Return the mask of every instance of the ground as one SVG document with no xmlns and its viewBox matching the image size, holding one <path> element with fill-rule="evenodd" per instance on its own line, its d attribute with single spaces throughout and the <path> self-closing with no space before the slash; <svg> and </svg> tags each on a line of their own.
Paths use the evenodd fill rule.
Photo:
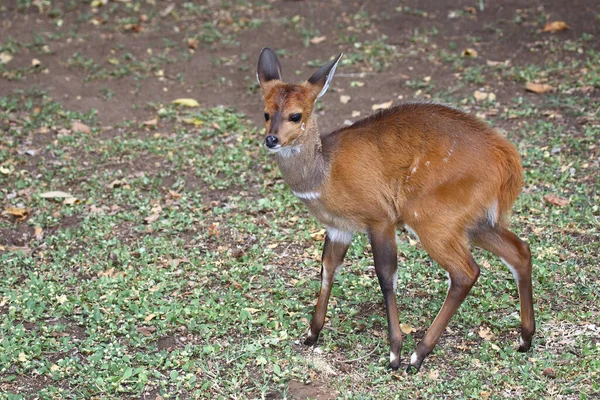
<svg viewBox="0 0 600 400">
<path fill-rule="evenodd" d="M 583 399 L 600 397 L 599 147 L 600 131 L 600 9 L 594 0 L 550 1 L 312 1 L 6 0 L 0 8 L 0 398 L 88 399 L 233 398 L 530 398 Z M 526 184 L 511 217 L 513 229 L 532 246 L 537 333 L 530 353 L 518 354 L 518 300 L 514 280 L 496 258 L 475 249 L 483 274 L 418 375 L 389 371 L 385 314 L 366 238 L 356 236 L 334 288 L 326 326 L 316 348 L 301 345 L 318 292 L 319 260 L 324 230 L 286 188 L 271 157 L 262 148 L 262 100 L 255 79 L 256 56 L 265 45 L 278 51 L 286 80 L 300 82 L 340 51 L 345 55 L 328 93 L 318 103 L 319 124 L 326 131 L 371 114 L 373 105 L 420 99 L 446 102 L 488 121 L 515 143 L 523 158 Z M 446 277 L 416 242 L 399 232 L 399 317 L 407 334 L 402 355 L 404 365 L 445 299 Z"/>
</svg>

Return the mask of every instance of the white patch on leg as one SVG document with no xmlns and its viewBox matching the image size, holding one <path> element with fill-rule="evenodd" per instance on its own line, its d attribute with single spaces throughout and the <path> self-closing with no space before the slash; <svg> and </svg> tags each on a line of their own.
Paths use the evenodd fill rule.
<svg viewBox="0 0 600 400">
<path fill-rule="evenodd" d="M 393 363 L 398 360 L 398 357 L 392 352 L 390 352 L 390 363 Z"/>
<path fill-rule="evenodd" d="M 493 227 L 496 223 L 498 219 L 498 202 L 496 199 L 487 210 L 487 216 L 488 220 Z"/>
<path fill-rule="evenodd" d="M 448 290 L 449 292 L 452 282 L 451 277 L 449 273 L 450 272 L 446 272 L 446 273 L 448 280 Z"/>
<path fill-rule="evenodd" d="M 398 280 L 398 274 L 397 270 L 396 270 L 393 277 L 393 288 L 395 294 L 397 292 Z"/>
<path fill-rule="evenodd" d="M 525 347 L 526 344 L 522 337 L 520 339 L 520 345 L 521 347 Z"/>
<path fill-rule="evenodd" d="M 404 227 L 408 232 L 418 240 L 420 241 L 420 239 L 416 232 L 412 229 L 413 228 L 406 224 L 405 223 Z"/>
<path fill-rule="evenodd" d="M 416 352 L 415 352 L 411 355 L 410 364 L 412 365 L 416 365 L 418 358 L 418 356 Z"/>
<path fill-rule="evenodd" d="M 518 286 L 519 282 L 519 278 L 517 272 L 517 270 L 504 259 L 505 258 L 500 257 L 501 261 L 508 267 L 512 274 Z"/>
<path fill-rule="evenodd" d="M 344 244 L 348 244 L 352 241 L 353 233 L 351 232 L 339 230 L 339 229 L 331 227 L 327 227 L 327 237 L 328 237 L 330 241 Z"/>
</svg>

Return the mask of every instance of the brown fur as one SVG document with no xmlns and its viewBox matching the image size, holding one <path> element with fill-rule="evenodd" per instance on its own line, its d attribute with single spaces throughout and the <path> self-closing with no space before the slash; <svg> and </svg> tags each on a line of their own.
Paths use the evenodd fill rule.
<svg viewBox="0 0 600 400">
<path fill-rule="evenodd" d="M 470 247 L 473 243 L 503 258 L 517 279 L 521 304 L 521 352 L 529 349 L 535 328 L 531 282 L 531 256 L 528 245 L 506 229 L 509 214 L 523 184 L 520 156 L 514 146 L 490 126 L 470 115 L 450 107 L 432 103 L 407 103 L 375 114 L 329 134 L 321 135 L 312 112 L 317 95 L 327 83 L 333 62 L 323 67 L 302 85 L 289 85 L 280 81 L 279 63 L 269 48 L 259 60 L 259 76 L 274 75 L 274 80 L 261 81 L 266 111 L 272 118 L 266 122 L 266 134 L 277 137 L 283 147 L 271 150 L 279 152 L 277 160 L 284 179 L 317 219 L 328 226 L 323 262 L 322 288 L 306 343 L 314 345 L 323 326 L 333 275 L 345 256 L 350 241 L 330 239 L 329 232 L 368 232 L 373 250 L 376 270 L 386 305 L 391 352 L 390 367 L 398 368 L 402 337 L 399 325 L 393 284 L 397 266 L 395 232 L 397 224 L 404 224 L 418 235 L 425 251 L 449 273 L 450 283 L 447 297 L 438 315 L 411 358 L 410 368 L 418 368 L 437 342 L 443 331 L 479 276 L 479 268 L 472 257 Z M 288 119 L 292 113 L 302 113 L 302 121 L 294 123 Z"/>
</svg>

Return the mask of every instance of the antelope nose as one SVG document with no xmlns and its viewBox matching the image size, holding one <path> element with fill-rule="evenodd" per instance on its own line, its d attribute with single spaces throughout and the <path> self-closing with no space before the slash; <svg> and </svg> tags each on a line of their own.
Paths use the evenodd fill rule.
<svg viewBox="0 0 600 400">
<path fill-rule="evenodd" d="M 277 146 L 279 142 L 277 137 L 273 135 L 268 135 L 265 140 L 265 144 L 267 147 L 272 149 L 273 148 Z"/>
</svg>

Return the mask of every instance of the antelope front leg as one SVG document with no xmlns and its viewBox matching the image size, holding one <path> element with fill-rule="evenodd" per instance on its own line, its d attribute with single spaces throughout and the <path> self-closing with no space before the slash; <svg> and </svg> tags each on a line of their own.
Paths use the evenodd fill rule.
<svg viewBox="0 0 600 400">
<path fill-rule="evenodd" d="M 321 288 L 317 304 L 314 313 L 309 334 L 304 344 L 310 346 L 316 343 L 324 324 L 331 288 L 336 271 L 343 265 L 343 260 L 352 239 L 352 234 L 347 232 L 343 232 L 333 229 L 328 229 L 325 241 L 322 258 L 321 277 Z"/>
<path fill-rule="evenodd" d="M 397 250 L 395 225 L 370 230 L 369 233 L 374 259 L 375 269 L 383 295 L 386 309 L 390 347 L 390 360 L 389 367 L 393 369 L 399 369 L 400 361 L 399 355 L 402 347 L 403 337 L 400 329 L 396 299 L 397 273 Z"/>
</svg>

